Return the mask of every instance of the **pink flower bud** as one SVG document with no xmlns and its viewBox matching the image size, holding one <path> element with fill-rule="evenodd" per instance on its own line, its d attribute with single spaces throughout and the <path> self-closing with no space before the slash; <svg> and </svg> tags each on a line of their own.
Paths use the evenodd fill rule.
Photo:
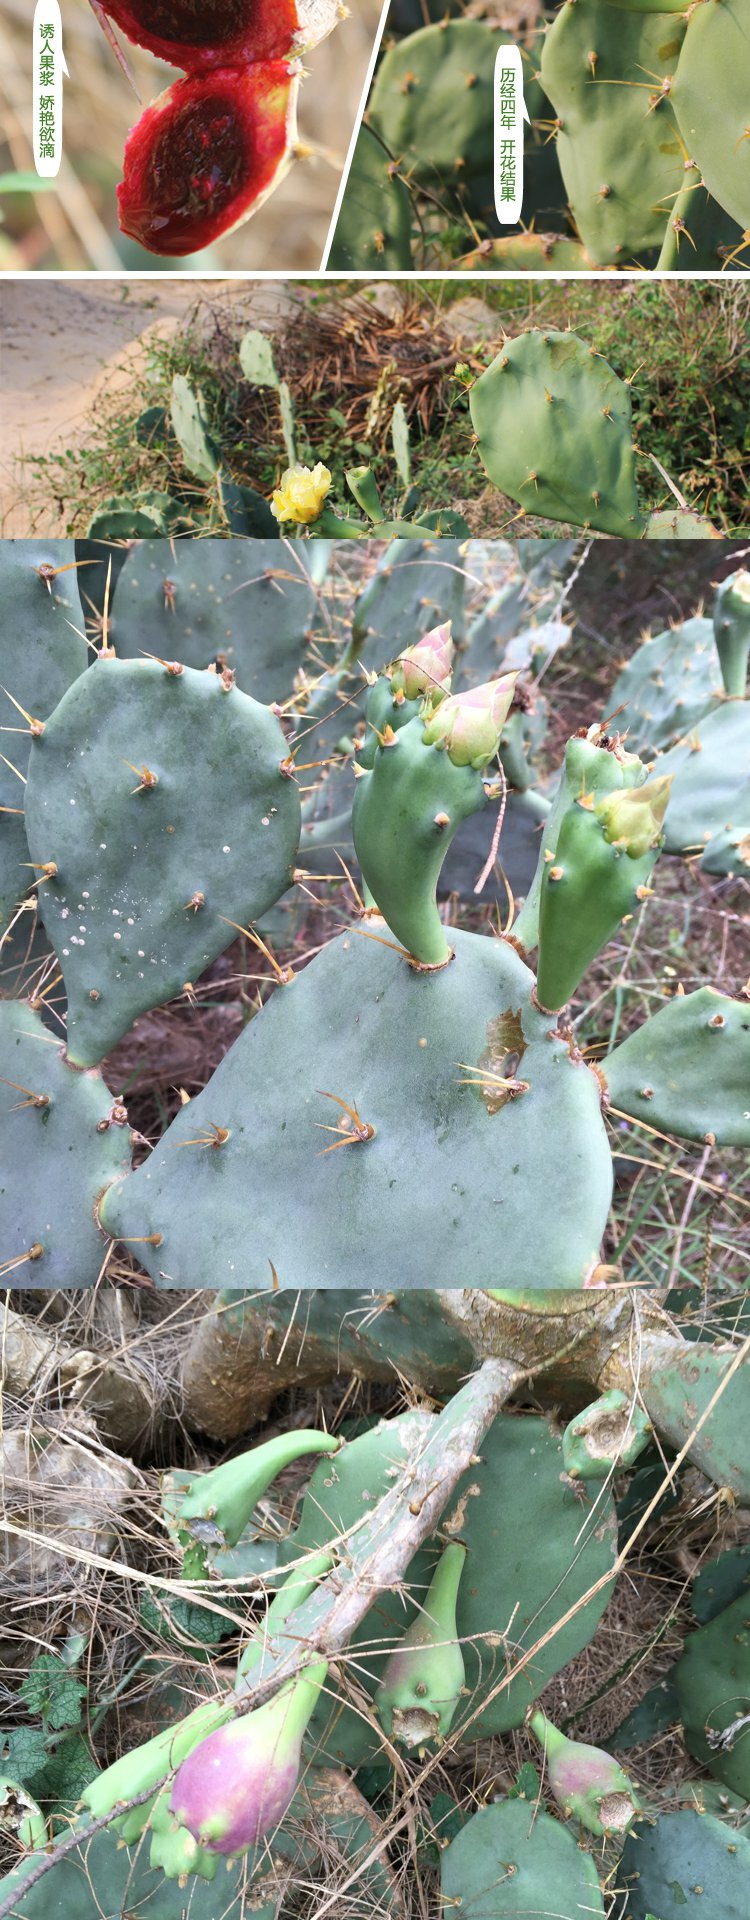
<svg viewBox="0 0 750 1920">
<path fill-rule="evenodd" d="M 513 672 L 458 695 L 448 696 L 426 722 L 423 738 L 425 743 L 444 746 L 455 766 L 469 766 L 481 772 L 495 756 L 512 701 L 517 674 Z"/>
<path fill-rule="evenodd" d="M 394 692 L 402 692 L 409 701 L 426 696 L 431 698 L 436 705 L 450 689 L 454 649 L 451 633 L 451 622 L 433 628 L 419 642 L 401 652 L 390 671 L 391 686 Z"/>
</svg>

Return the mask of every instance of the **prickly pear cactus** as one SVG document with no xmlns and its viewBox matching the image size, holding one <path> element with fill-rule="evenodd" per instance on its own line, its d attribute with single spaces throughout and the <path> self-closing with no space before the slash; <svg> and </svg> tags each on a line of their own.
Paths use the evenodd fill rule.
<svg viewBox="0 0 750 1920">
<path fill-rule="evenodd" d="M 706 871 L 719 874 L 741 874 L 747 871 L 750 851 L 750 702 L 732 699 L 701 716 L 690 731 L 659 763 L 660 772 L 674 776 L 665 825 L 665 845 L 668 852 L 692 854 Z"/>
<path fill-rule="evenodd" d="M 6 540 L 0 542 L 0 597 L 3 625 L 0 677 L 0 849 L 0 939 L 5 932 L 19 901 L 42 876 L 31 864 L 24 828 L 25 785 L 32 742 L 69 686 L 85 670 L 88 660 L 76 587 L 74 543 Z"/>
<path fill-rule="evenodd" d="M 327 263 L 332 272 L 410 270 L 412 265 L 411 239 L 412 211 L 409 192 L 387 150 L 369 127 L 364 122 L 359 131 Z"/>
<path fill-rule="evenodd" d="M 660 247 L 668 215 L 683 181 L 684 153 L 671 101 L 677 67 L 686 30 L 682 9 L 666 4 L 661 12 L 592 0 L 568 0 L 556 16 L 543 44 L 540 79 L 560 121 L 556 148 L 578 234 L 595 266 L 628 264 L 645 249 Z"/>
<path fill-rule="evenodd" d="M 714 5 L 711 0 L 702 0 L 687 14 L 687 31 L 674 82 L 673 104 L 683 138 L 715 200 L 728 211 L 743 231 L 750 228 L 750 140 L 748 136 L 747 80 L 750 51 L 750 8 L 747 0 L 733 0 L 731 5 Z"/>
<path fill-rule="evenodd" d="M 577 1604 L 611 1567 L 616 1546 L 614 1509 L 600 1489 L 587 1511 L 563 1476 L 560 1443 L 545 1420 L 501 1415 L 482 1442 L 481 1458 L 460 1483 L 442 1521 L 440 1547 L 454 1539 L 467 1550 L 455 1601 L 456 1628 L 465 1668 L 465 1687 L 451 1720 L 450 1740 L 475 1741 L 520 1725 L 543 1684 L 589 1642 L 607 1602 L 607 1585 L 584 1604 Z M 379 1425 L 344 1448 L 334 1461 L 316 1468 L 303 1503 L 299 1529 L 288 1544 L 289 1559 L 349 1532 L 388 1485 L 399 1460 L 415 1455 L 428 1430 L 430 1416 L 416 1412 Z M 395 1643 L 424 1617 L 436 1556 L 434 1548 L 420 1550 L 409 1570 L 405 1595 L 381 1596 L 351 1645 L 363 1648 L 363 1660 L 357 1662 L 358 1680 L 373 1692 L 383 1678 L 390 1704 L 389 1656 Z M 328 1756 L 355 1765 L 378 1754 L 378 1738 L 360 1716 L 329 1697 L 312 1718 L 311 1732 Z M 436 1696 L 455 1685 L 453 1649 L 447 1641 L 433 1650 Z M 570 1607 L 574 1615 L 506 1685 L 503 1677 Z"/>
<path fill-rule="evenodd" d="M 720 700 L 722 684 L 711 620 L 698 615 L 646 639 L 627 660 L 612 688 L 608 703 L 610 710 L 617 710 L 617 726 L 627 736 L 629 746 L 645 757 L 670 749 Z"/>
<path fill-rule="evenodd" d="M 133 1912 L 147 1920 L 183 1920 L 188 1909 L 192 1920 L 212 1920 L 216 1912 L 216 1891 L 200 1879 L 191 1879 L 189 1895 L 175 1882 L 167 1880 L 161 1870 L 152 1868 L 142 1848 L 132 1852 L 122 1847 L 112 1829 L 100 1832 L 87 1839 L 83 1828 L 80 1846 L 59 1862 L 24 1895 L 24 1882 L 39 1864 L 39 1855 L 30 1854 L 13 1873 L 0 1882 L 0 1899 L 6 1898 L 17 1886 L 18 1896 L 12 1912 L 21 1920 L 47 1920 L 53 1912 L 56 1920 L 129 1920 Z M 248 1912 L 243 1893 L 243 1863 L 233 1865 L 222 1887 L 222 1920 L 239 1920 Z"/>
<path fill-rule="evenodd" d="M 293 780 L 285 770 L 286 744 L 278 721 L 269 710 L 238 690 L 230 672 L 198 672 L 173 663 L 122 661 L 104 656 L 69 690 L 31 752 L 26 799 L 26 824 L 32 859 L 54 869 L 43 892 L 43 920 L 61 961 L 69 1003 L 68 1050 L 72 1063 L 86 1067 L 97 1063 L 145 1009 L 164 1003 L 199 974 L 230 942 L 235 927 L 265 911 L 291 883 L 300 826 L 300 808 Z"/>
<path fill-rule="evenodd" d="M 630 392 L 604 359 L 575 334 L 529 329 L 508 342 L 471 390 L 470 403 L 479 454 L 493 484 L 519 503 L 525 512 L 596 529 L 625 538 L 640 538 L 646 525 L 637 497 Z"/>
<path fill-rule="evenodd" d="M 263 704 L 287 698 L 304 659 L 308 636 L 315 617 L 316 595 L 302 555 L 292 569 L 275 541 L 227 541 L 209 538 L 177 542 L 173 548 L 162 542 L 144 542 L 129 553 L 113 596 L 110 641 L 120 659 L 138 659 L 149 653 L 199 670 L 217 662 L 235 672 L 238 687 Z"/>
<path fill-rule="evenodd" d="M 750 1802 L 750 1597 L 741 1592 L 733 1603 L 688 1638 L 674 1677 L 688 1749 L 717 1779 L 745 1800 Z"/>
<path fill-rule="evenodd" d="M 493 130 L 494 71 L 499 46 L 514 44 L 513 35 L 478 21 L 456 21 L 425 27 L 389 49 L 380 64 L 367 111 L 370 124 L 411 178 L 434 189 L 442 181 L 459 185 L 473 176 L 486 174 L 492 152 Z M 535 113 L 540 103 L 539 91 L 531 79 L 532 63 L 526 55 L 529 112 Z"/>
<path fill-rule="evenodd" d="M 452 938 L 456 958 L 438 972 L 421 972 L 390 942 L 387 927 L 341 935 L 270 1001 L 225 1058 L 207 1089 L 182 1110 L 145 1166 L 106 1199 L 106 1228 L 120 1238 L 160 1236 L 141 1250 L 160 1286 L 264 1285 L 271 1264 L 284 1286 L 338 1287 L 356 1270 L 360 1284 L 382 1288 L 385 1276 L 401 1270 L 409 1287 L 499 1284 L 550 1288 L 583 1285 L 596 1268 L 611 1192 L 611 1159 L 601 1116 L 599 1081 L 532 1000 L 533 977 L 507 943 L 458 931 Z M 209 1138 L 212 1127 L 227 1135 L 216 1152 L 186 1142 Z M 305 1233 L 287 1206 L 290 1191 L 304 1209 Z M 430 1196 L 413 1233 L 414 1202 L 417 1194 Z"/>
<path fill-rule="evenodd" d="M 645 1821 L 632 1830 L 626 1841 L 617 1879 L 626 1890 L 621 1911 L 622 1920 L 686 1920 L 703 1920 L 708 1893 L 712 1920 L 743 1920 L 747 1910 L 747 1888 L 750 1883 L 750 1839 L 726 1826 L 714 1816 L 686 1810 L 662 1815 L 652 1824 Z"/>
<path fill-rule="evenodd" d="M 674 998 L 608 1056 L 604 1068 L 611 1103 L 665 1131 L 678 1131 L 683 1137 L 703 1141 L 709 1136 L 722 1145 L 750 1145 L 750 1120 L 746 1107 L 750 1068 L 750 1001 L 733 1000 L 709 986 Z"/>
<path fill-rule="evenodd" d="M 108 1185 L 127 1171 L 131 1156 L 131 1138 L 125 1106 L 111 1095 L 98 1073 L 73 1067 L 63 1046 L 56 1043 L 37 1012 L 15 1000 L 0 1002 L 0 1135 L 2 1139 L 0 1190 L 0 1272 L 8 1276 L 9 1284 L 29 1288 L 85 1287 L 94 1285 L 107 1258 L 107 1242 L 98 1225 L 97 1207 Z"/>
<path fill-rule="evenodd" d="M 479 1809 L 452 1840 L 442 1860 L 441 1883 L 446 1912 L 459 1907 L 464 1920 L 530 1920 L 540 1914 L 558 1914 L 570 1920 L 584 1920 L 584 1916 L 605 1916 L 597 1869 L 591 1856 L 577 1847 L 574 1835 L 547 1814 L 534 1809 L 523 1799 L 501 1801 Z"/>
</svg>

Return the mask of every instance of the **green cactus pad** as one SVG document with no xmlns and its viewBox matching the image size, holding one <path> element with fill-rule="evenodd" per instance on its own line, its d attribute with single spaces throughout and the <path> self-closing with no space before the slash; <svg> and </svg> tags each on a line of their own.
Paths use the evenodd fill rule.
<svg viewBox="0 0 750 1920">
<path fill-rule="evenodd" d="M 36 720 L 45 723 L 69 686 L 86 669 L 88 658 L 76 588 L 75 553 L 72 541 L 0 541 L 0 607 L 2 611 L 2 657 L 0 663 L 0 727 L 9 730 L 0 733 L 0 809 L 0 842 L 0 938 L 20 901 L 34 881 L 24 827 L 25 780 L 32 741 L 28 723 L 19 705 Z"/>
<path fill-rule="evenodd" d="M 277 541 L 230 541 L 208 538 L 174 543 L 149 541 L 130 553 L 114 594 L 111 641 L 119 658 L 141 659 L 147 653 L 200 670 L 219 660 L 235 672 L 239 688 L 261 702 L 284 701 L 292 693 L 295 675 L 303 662 L 307 637 L 315 614 L 316 594 L 303 561 L 293 566 Z"/>
<path fill-rule="evenodd" d="M 750 70 L 750 0 L 704 0 L 689 13 L 687 35 L 674 82 L 673 105 L 688 151 L 698 164 L 710 193 L 744 230 L 750 229 L 750 136 L 748 132 L 748 74 Z"/>
<path fill-rule="evenodd" d="M 595 266 L 625 265 L 644 250 L 661 244 L 673 202 L 684 181 L 684 157 L 669 94 L 685 34 L 685 21 L 673 12 L 636 11 L 597 0 L 566 0 L 544 41 L 540 80 L 562 124 L 557 143 L 559 161 L 579 237 Z"/>
<path fill-rule="evenodd" d="M 622 668 L 607 700 L 608 711 L 617 711 L 617 726 L 627 735 L 629 748 L 645 756 L 671 748 L 721 699 L 722 683 L 714 639 L 713 622 L 699 615 L 646 639 Z"/>
<path fill-rule="evenodd" d="M 750 1003 L 731 999 L 708 987 L 672 999 L 605 1058 L 604 1070 L 612 1106 L 677 1137 L 703 1141 L 711 1134 L 720 1146 L 750 1146 L 750 1114 L 747 1109 L 750 1080 Z"/>
<path fill-rule="evenodd" d="M 704 1920 L 708 1912 L 711 1920 L 746 1920 L 748 1887 L 750 1883 L 750 1840 L 709 1814 L 685 1811 L 663 1814 L 653 1825 L 643 1821 L 627 1837 L 618 1872 L 618 1885 L 627 1888 L 620 1920 L 684 1920 Z"/>
<path fill-rule="evenodd" d="M 741 1593 L 730 1606 L 688 1638 L 674 1675 L 687 1746 L 692 1754 L 723 1784 L 750 1802 L 750 1595 Z"/>
<path fill-rule="evenodd" d="M 527 1800 L 515 1799 L 483 1807 L 462 1827 L 442 1858 L 442 1887 L 445 1915 L 460 1908 L 461 1920 L 539 1920 L 539 1915 L 554 1915 L 566 1920 L 594 1920 L 605 1913 L 597 1869 L 591 1855 L 577 1847 L 575 1835 L 547 1814 L 534 1809 Z"/>
<path fill-rule="evenodd" d="M 710 872 L 745 874 L 750 864 L 750 702 L 733 699 L 703 715 L 686 737 L 660 761 L 660 772 L 675 774 L 665 825 L 665 845 L 668 852 L 701 854 L 701 865 Z"/>
<path fill-rule="evenodd" d="M 494 71 L 500 45 L 516 45 L 514 35 L 474 20 L 428 26 L 388 50 L 382 59 L 370 97 L 368 119 L 409 176 L 424 186 L 456 185 L 487 172 L 493 149 Z M 525 89 L 530 116 L 534 119 L 541 109 L 541 92 L 532 77 L 532 61 L 524 54 L 527 77 Z"/>
<path fill-rule="evenodd" d="M 381 1292 L 396 1275 L 405 1287 L 491 1285 L 550 1289 L 583 1286 L 597 1262 L 611 1191 L 611 1160 L 600 1112 L 600 1084 L 530 999 L 534 979 L 509 945 L 462 931 L 452 936 L 456 957 L 436 973 L 414 970 L 380 923 L 368 933 L 353 931 L 335 940 L 291 983 L 278 990 L 228 1054 L 205 1090 L 180 1113 L 145 1165 L 106 1200 L 106 1227 L 120 1238 L 161 1235 L 160 1245 L 141 1248 L 158 1283 L 182 1287 L 267 1285 L 271 1263 L 283 1287 L 341 1287 L 353 1278 Z M 230 1130 L 221 1152 L 178 1147 L 213 1126 Z M 357 1112 L 364 1137 L 353 1139 L 341 1100 Z M 527 1090 L 514 1091 L 516 1071 Z"/>
<path fill-rule="evenodd" d="M 195 1920 L 214 1920 L 218 1910 L 222 1920 L 239 1920 L 250 1915 L 243 1893 L 244 1867 L 242 1861 L 223 1872 L 220 1908 L 214 1888 L 199 1880 L 191 1880 L 189 1893 L 149 1866 L 146 1847 L 130 1851 L 122 1846 L 113 1830 L 104 1830 L 87 1840 L 83 1829 L 80 1846 L 52 1868 L 24 1895 L 23 1886 L 27 1875 L 33 1872 L 45 1855 L 30 1854 L 16 1870 L 0 1882 L 0 1901 L 18 1887 L 18 1897 L 12 1913 L 16 1920 L 95 1920 L 159 1920 Z"/>
<path fill-rule="evenodd" d="M 290 884 L 299 836 L 300 809 L 295 784 L 280 771 L 288 749 L 275 715 L 214 673 L 183 669 L 178 675 L 153 662 L 100 659 L 68 692 L 31 752 L 26 800 L 28 838 L 33 859 L 55 862 L 58 874 L 42 888 L 42 917 L 62 965 L 69 1002 L 68 1050 L 75 1064 L 89 1066 L 100 1060 L 145 1009 L 162 1004 L 196 978 L 235 936 L 229 921 L 244 924 L 273 904 Z"/>
<path fill-rule="evenodd" d="M 361 125 L 327 262 L 328 270 L 334 272 L 364 271 L 379 272 L 409 270 L 412 266 L 411 243 L 412 212 L 409 191 L 395 171 L 388 152 L 367 125 Z"/>
<path fill-rule="evenodd" d="M 640 537 L 645 526 L 636 491 L 630 390 L 603 358 L 573 333 L 530 329 L 508 342 L 471 390 L 470 407 L 480 455 L 491 481 L 527 512 L 629 538 Z"/>
<path fill-rule="evenodd" d="M 107 1254 L 107 1243 L 94 1217 L 99 1200 L 110 1183 L 127 1172 L 131 1156 L 131 1136 L 125 1112 L 95 1071 L 84 1072 L 72 1067 L 36 1012 L 20 1002 L 0 1002 L 0 1165 L 0 1270 L 9 1277 L 5 1284 L 28 1288 L 89 1287 L 95 1283 Z"/>
<path fill-rule="evenodd" d="M 688 1456 L 718 1488 L 728 1488 L 741 1505 L 750 1505 L 750 1465 L 745 1439 L 750 1418 L 750 1367 L 735 1365 L 737 1349 L 725 1344 L 689 1343 L 676 1356 L 669 1340 L 653 1334 L 648 1338 L 648 1356 L 642 1379 L 642 1398 L 654 1428 L 678 1451 L 688 1442 Z M 710 1415 L 707 1411 L 718 1394 Z"/>
<path fill-rule="evenodd" d="M 697 511 L 687 508 L 671 507 L 666 509 L 652 512 L 648 517 L 644 532 L 648 540 L 696 539 L 715 540 L 721 537 L 709 521 Z"/>
<path fill-rule="evenodd" d="M 714 612 L 714 629 L 725 689 L 730 697 L 741 698 L 745 695 L 750 651 L 750 573 L 741 570 L 726 578 L 717 589 Z"/>
<path fill-rule="evenodd" d="M 465 1663 L 467 1692 L 458 1705 L 451 1736 L 472 1742 L 521 1724 L 526 1712 L 548 1680 L 581 1651 L 593 1635 L 609 1596 L 606 1586 L 579 1609 L 576 1604 L 611 1569 L 616 1548 L 614 1507 L 600 1489 L 595 1504 L 582 1503 L 564 1477 L 561 1444 L 546 1421 L 533 1417 L 500 1416 L 482 1442 L 481 1459 L 466 1473 L 442 1518 L 441 1544 L 453 1536 L 468 1549 L 457 1601 L 457 1628 Z M 288 1557 L 295 1559 L 353 1528 L 391 1484 L 394 1470 L 428 1436 L 430 1415 L 412 1413 L 380 1425 L 316 1469 L 305 1495 L 299 1529 L 287 1546 Z M 374 1692 L 394 1643 L 410 1626 L 416 1606 L 423 1606 L 434 1564 L 434 1549 L 423 1549 L 409 1566 L 405 1595 L 381 1596 L 352 1644 L 367 1651 L 356 1663 L 357 1680 Z M 330 1699 L 316 1710 L 313 1728 L 330 1756 L 354 1765 L 377 1753 L 377 1741 L 361 1716 L 330 1706 Z M 575 1613 L 507 1687 L 503 1676 L 571 1607 Z"/>
</svg>

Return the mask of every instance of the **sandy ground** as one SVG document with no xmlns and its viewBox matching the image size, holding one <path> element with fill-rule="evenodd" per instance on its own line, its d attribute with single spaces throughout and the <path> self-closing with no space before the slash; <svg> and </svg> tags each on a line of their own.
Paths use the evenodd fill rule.
<svg viewBox="0 0 750 1920">
<path fill-rule="evenodd" d="M 288 309 L 295 294 L 279 284 L 217 281 L 203 284 L 167 277 L 149 282 L 87 281 L 44 282 L 7 280 L 0 284 L 0 529 L 2 536 L 51 537 L 65 530 L 52 502 L 46 509 L 32 509 L 27 496 L 34 472 L 27 462 L 35 455 L 74 446 L 100 394 L 132 381 L 134 368 L 145 360 L 153 332 L 172 329 L 200 301 L 237 307 L 247 325 L 269 326 Z"/>
</svg>

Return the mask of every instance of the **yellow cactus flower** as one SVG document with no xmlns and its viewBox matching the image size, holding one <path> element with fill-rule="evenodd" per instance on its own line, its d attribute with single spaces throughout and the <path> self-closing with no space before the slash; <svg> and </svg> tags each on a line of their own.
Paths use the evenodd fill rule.
<svg viewBox="0 0 750 1920">
<path fill-rule="evenodd" d="M 279 487 L 274 490 L 271 503 L 271 512 L 279 522 L 290 521 L 299 525 L 309 524 L 318 518 L 332 483 L 330 471 L 319 461 L 313 469 L 298 464 L 284 473 Z"/>
</svg>

